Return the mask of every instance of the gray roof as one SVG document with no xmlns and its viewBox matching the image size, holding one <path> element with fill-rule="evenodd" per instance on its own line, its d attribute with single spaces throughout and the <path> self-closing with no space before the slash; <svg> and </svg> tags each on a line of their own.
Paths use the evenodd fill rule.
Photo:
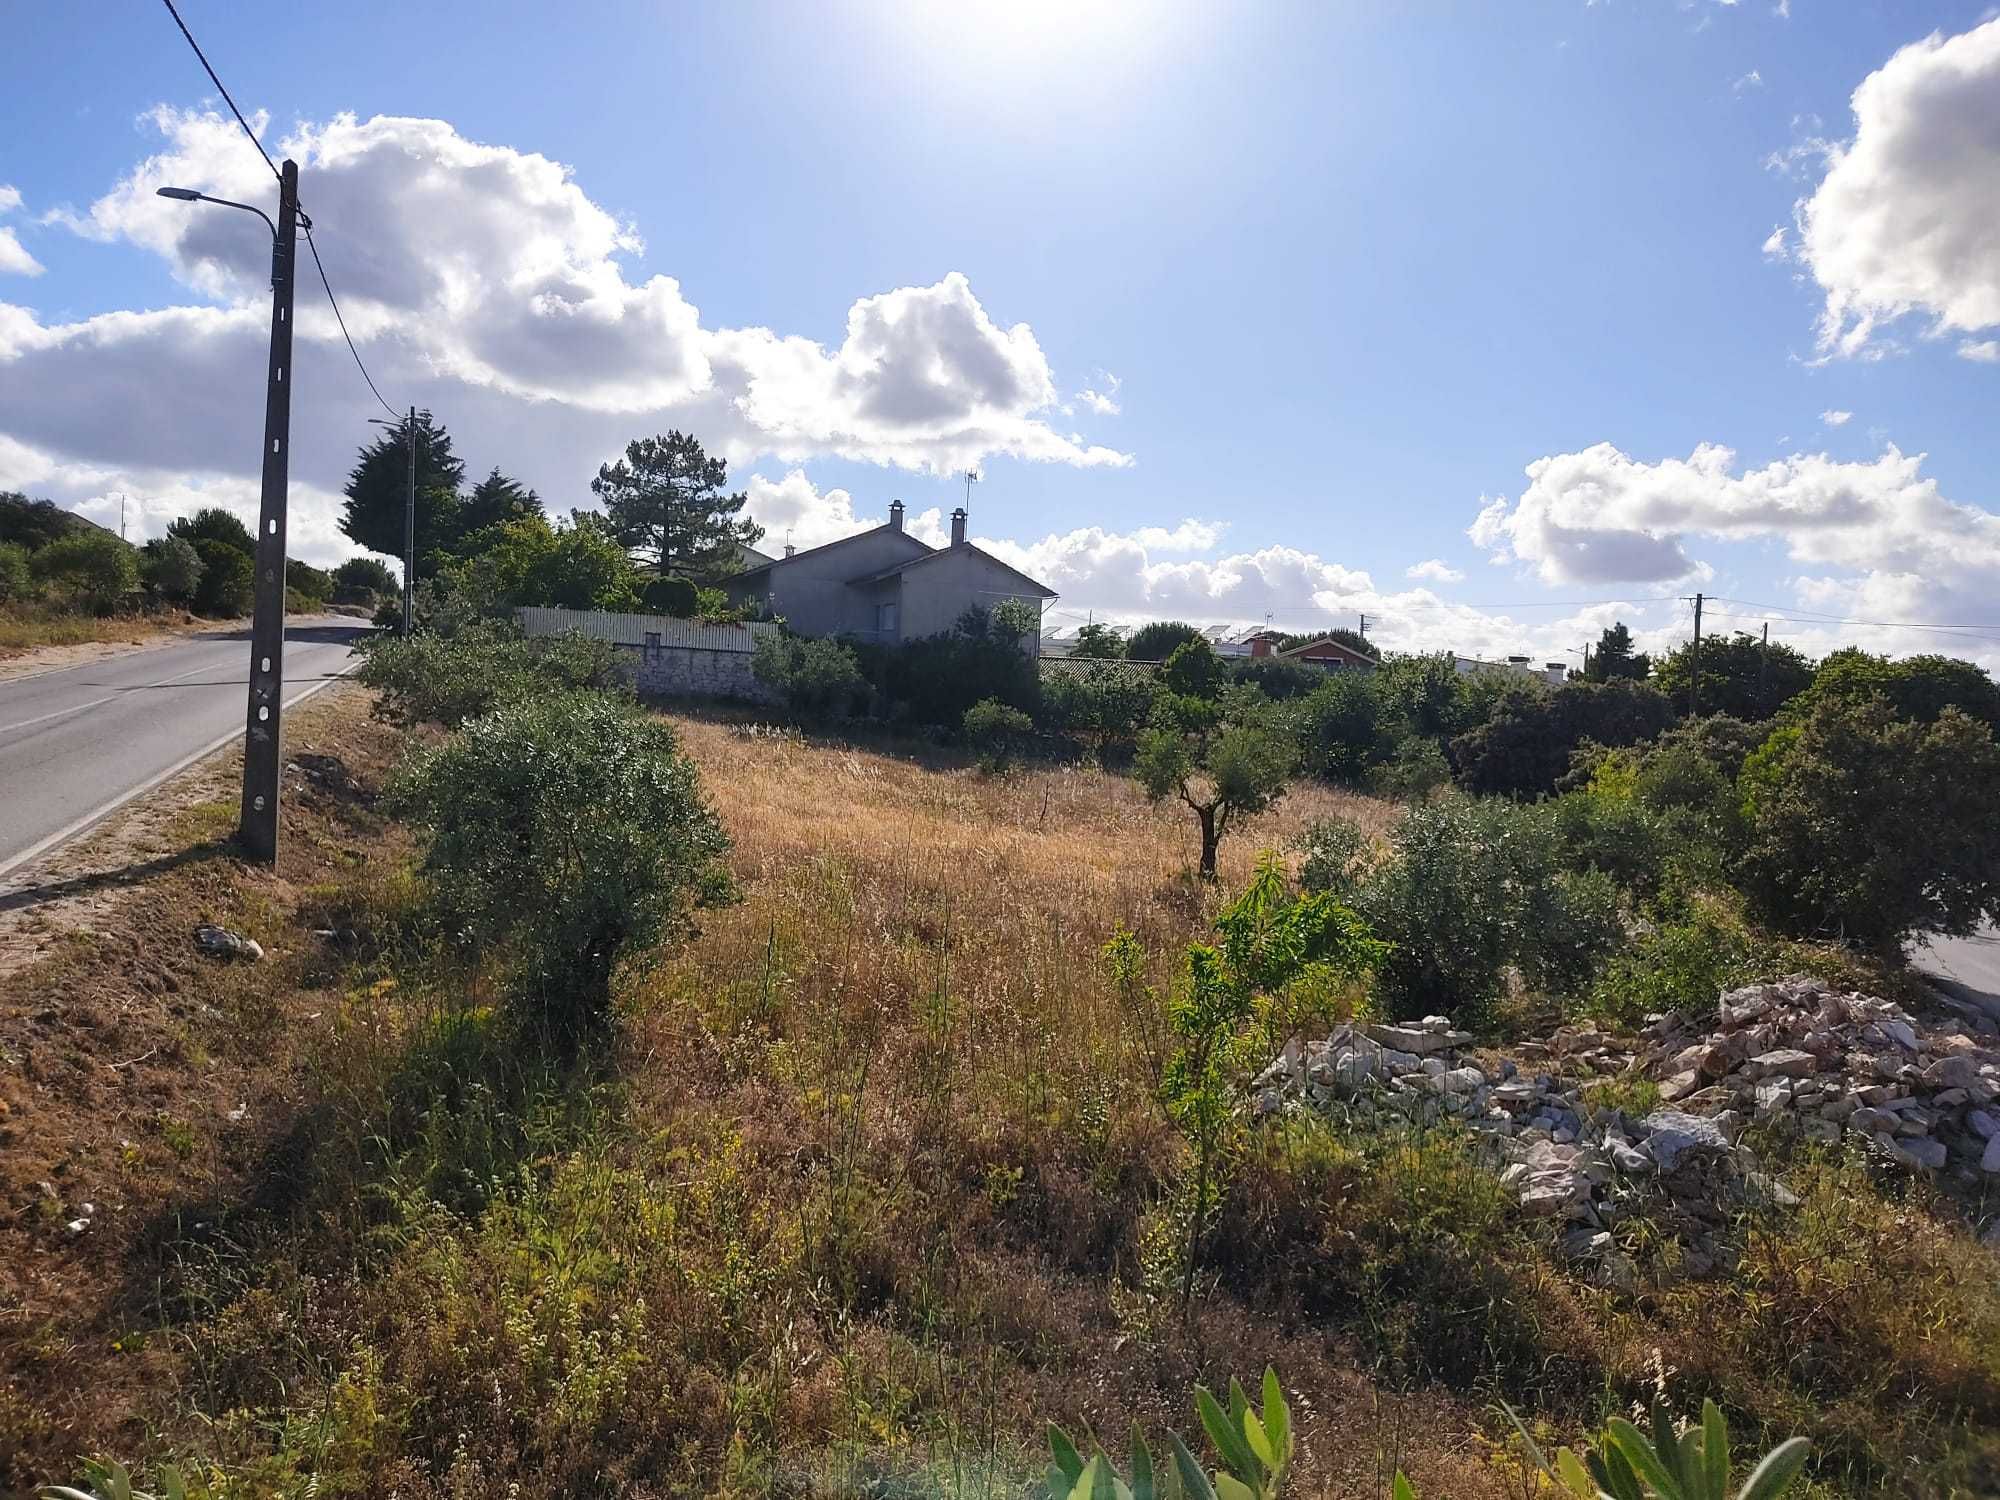
<svg viewBox="0 0 2000 1500">
<path fill-rule="evenodd" d="M 1058 598 L 1057 593 L 1009 564 L 971 543 L 960 543 L 949 549 L 930 550 L 927 554 L 870 575 L 848 581 L 851 586 L 863 586 L 884 581 L 927 563 L 960 551 L 972 554 L 1019 579 L 1044 598 Z"/>
<path fill-rule="evenodd" d="M 756 566 L 746 568 L 730 577 L 729 583 L 756 576 L 782 563 L 844 546 L 862 537 L 874 535 L 883 531 L 894 531 L 928 555 L 934 550 L 921 540 L 897 527 L 884 523 L 875 527 L 810 548 L 800 550 L 788 557 L 772 558 Z"/>
</svg>

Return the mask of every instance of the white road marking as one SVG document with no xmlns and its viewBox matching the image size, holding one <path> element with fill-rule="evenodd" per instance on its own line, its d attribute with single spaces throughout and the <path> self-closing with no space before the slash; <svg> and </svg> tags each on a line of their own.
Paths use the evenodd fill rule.
<svg viewBox="0 0 2000 1500">
<path fill-rule="evenodd" d="M 99 699 L 90 701 L 12 724 L 0 725 L 0 734 L 42 723 L 87 709 L 112 700 L 119 695 L 113 694 Z"/>
</svg>

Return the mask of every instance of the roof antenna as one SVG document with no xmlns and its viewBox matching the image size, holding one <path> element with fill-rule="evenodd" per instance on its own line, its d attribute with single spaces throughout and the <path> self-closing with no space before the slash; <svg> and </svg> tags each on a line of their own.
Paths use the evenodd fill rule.
<svg viewBox="0 0 2000 1500">
<path fill-rule="evenodd" d="M 963 475 L 965 487 L 964 507 L 969 517 L 969 504 L 972 485 L 981 477 L 975 469 L 967 469 Z"/>
</svg>

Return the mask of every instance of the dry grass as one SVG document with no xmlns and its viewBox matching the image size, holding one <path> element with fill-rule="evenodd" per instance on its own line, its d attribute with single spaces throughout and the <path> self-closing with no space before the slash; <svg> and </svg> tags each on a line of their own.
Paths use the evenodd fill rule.
<svg viewBox="0 0 2000 1500">
<path fill-rule="evenodd" d="M 1098 770 L 1038 767 L 985 776 L 960 758 L 755 732 L 722 716 L 670 716 L 735 841 L 740 901 L 707 914 L 689 943 L 621 976 L 621 1039 L 612 1056 L 562 1063 L 523 1051 L 489 981 L 446 959 L 394 828 L 333 806 L 306 820 L 311 864 L 278 882 L 223 861 L 172 874 L 134 911 L 168 916 L 194 900 L 256 920 L 275 962 L 221 973 L 187 968 L 180 1000 L 156 1005 L 175 1040 L 129 1080 L 65 1089 L 152 1036 L 149 1002 L 123 998 L 124 952 L 90 944 L 49 959 L 0 992 L 0 1041 L 38 1050 L 1 1096 L 37 1139 L 75 1142 L 20 1169 L 142 1209 L 147 1233 L 64 1234 L 57 1212 L 23 1194 L 3 1248 L 35 1300 L 0 1333 L 0 1449 L 12 1442 L 15 1482 L 54 1477 L 76 1451 L 110 1448 L 147 1459 L 194 1451 L 239 1486 L 229 1493 L 523 1495 L 1018 1495 L 1049 1417 L 1111 1436 L 1138 1422 L 1192 1432 L 1189 1390 L 1272 1364 L 1299 1416 L 1304 1452 L 1291 1500 L 1376 1500 L 1399 1464 L 1431 1498 L 1531 1495 L 1493 1438 L 1496 1387 L 1572 1435 L 1643 1383 L 1647 1349 L 1730 1396 L 1745 1428 L 1811 1411 L 1815 1370 L 1786 1369 L 1776 1324 L 1825 1305 L 1835 1197 L 1802 1229 L 1762 1226 L 1735 1280 L 1693 1286 L 1654 1305 L 1580 1284 L 1450 1139 L 1408 1142 L 1320 1131 L 1268 1136 L 1246 1147 L 1185 1323 L 1151 1293 L 1148 1245 L 1173 1197 L 1183 1153 L 1156 1102 L 1164 999 L 1186 945 L 1248 876 L 1260 851 L 1340 812 L 1377 833 L 1392 810 L 1372 800 L 1310 789 L 1224 841 L 1221 882 L 1193 879 L 1194 820 Z M 1946 1493 L 1940 1470 L 1884 1479 L 1870 1440 L 1919 1435 L 1929 1452 L 1985 1416 L 1995 1388 L 1981 1350 L 1995 1302 L 1968 1279 L 1981 1251 L 1931 1225 L 1896 1240 L 1899 1208 L 1856 1205 L 1885 1243 L 1927 1247 L 1894 1265 L 1935 1284 L 1926 1348 L 1871 1387 L 1896 1420 L 1839 1407 L 1845 1487 L 1833 1494 Z M 1849 1348 L 1842 1314 L 1818 1334 L 1842 1380 L 1913 1331 L 1894 1302 L 1841 1266 L 1845 1294 L 1867 1302 L 1869 1325 Z M 1147 986 L 1123 993 L 1105 977 L 1100 951 L 1128 928 L 1148 950 Z M 391 740 L 378 727 L 349 723 L 342 754 L 378 777 Z M 94 998 L 43 1036 L 33 997 L 52 984 Z M 231 1131 L 223 1101 L 251 1100 L 253 1128 Z M 301 935 L 329 926 L 352 934 L 335 953 Z"/>
</svg>

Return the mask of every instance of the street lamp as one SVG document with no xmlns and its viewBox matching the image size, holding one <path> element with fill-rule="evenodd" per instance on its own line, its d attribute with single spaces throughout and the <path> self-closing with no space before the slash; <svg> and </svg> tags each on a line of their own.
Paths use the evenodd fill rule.
<svg viewBox="0 0 2000 1500">
<path fill-rule="evenodd" d="M 299 222 L 297 165 L 287 159 L 279 175 L 280 197 L 278 222 L 254 206 L 175 187 L 158 188 L 158 196 L 185 202 L 208 202 L 256 214 L 271 232 L 273 305 L 254 586 L 254 603 L 239 840 L 249 858 L 275 864 L 278 850 L 286 547 L 292 335 L 296 230 Z"/>
<path fill-rule="evenodd" d="M 412 621 L 416 476 L 416 409 L 412 405 L 407 419 L 406 442 L 408 453 L 408 484 L 406 500 L 404 569 L 401 633 L 405 639 L 412 634 Z M 370 424 L 393 428 L 399 424 L 385 419 L 369 418 Z"/>
</svg>

